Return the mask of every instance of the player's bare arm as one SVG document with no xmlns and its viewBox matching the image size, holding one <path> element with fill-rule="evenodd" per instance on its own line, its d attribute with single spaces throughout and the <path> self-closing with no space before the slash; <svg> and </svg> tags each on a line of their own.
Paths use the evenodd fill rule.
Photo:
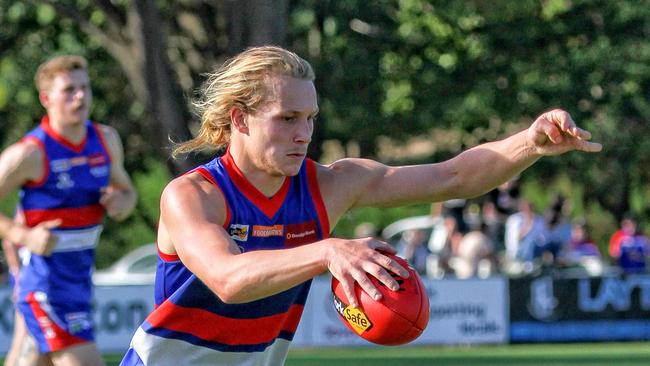
<svg viewBox="0 0 650 366">
<path fill-rule="evenodd" d="M 110 126 L 100 125 L 100 129 L 105 141 L 111 158 L 110 185 L 102 192 L 102 196 L 100 202 L 106 209 L 108 216 L 116 220 L 123 220 L 131 213 L 135 206 L 137 199 L 137 194 L 130 178 L 124 167 L 124 152 L 122 143 L 116 130 Z"/>
<path fill-rule="evenodd" d="M 223 197 L 215 187 L 197 174 L 192 174 L 175 180 L 164 190 L 161 201 L 161 225 L 171 241 L 176 252 L 187 267 L 194 273 L 225 302 L 238 303 L 248 302 L 275 294 L 297 285 L 323 272 L 329 268 L 342 277 L 357 279 L 362 286 L 370 286 L 365 273 L 371 273 L 394 289 L 397 285 L 384 267 L 406 275 L 406 271 L 398 264 L 390 261 L 375 249 L 393 251 L 386 243 L 370 239 L 348 240 L 331 238 L 312 244 L 289 249 L 269 251 L 264 250 L 242 253 L 223 228 L 226 217 L 226 209 Z M 373 287 L 367 290 L 374 295 L 379 294 Z"/>
<path fill-rule="evenodd" d="M 578 128 L 566 111 L 555 110 L 543 114 L 526 130 L 500 141 L 483 144 L 468 150 L 445 162 L 414 166 L 390 167 L 375 161 L 364 159 L 344 159 L 327 166 L 317 165 L 319 183 L 331 224 L 334 225 L 349 208 L 372 206 L 397 206 L 416 203 L 444 201 L 453 198 L 465 198 L 477 196 L 486 192 L 518 174 L 544 155 L 556 155 L 572 150 L 595 152 L 601 149 L 600 144 L 588 142 L 592 135 Z M 364 273 L 351 274 L 361 267 L 353 263 L 348 263 L 339 270 L 330 266 L 330 270 L 335 277 L 340 280 L 350 299 L 354 299 L 353 286 L 355 279 L 371 295 L 376 291 Z M 354 258 L 354 254 L 347 257 Z"/>
<path fill-rule="evenodd" d="M 408 204 L 426 202 L 439 202 L 454 198 L 469 198 L 483 194 L 520 173 L 544 155 L 557 155 L 573 150 L 592 152 L 600 151 L 602 147 L 599 143 L 588 142 L 592 134 L 577 127 L 568 113 L 560 110 L 554 110 L 543 114 L 527 129 L 500 141 L 486 143 L 467 150 L 455 157 L 440 163 L 412 166 L 390 167 L 372 160 L 358 159 L 344 159 L 326 167 L 320 167 L 319 180 L 331 220 L 335 220 L 349 208 L 371 206 L 398 206 Z"/>
<path fill-rule="evenodd" d="M 43 173 L 43 153 L 37 145 L 29 140 L 10 145 L 0 156 L 0 199 L 17 190 L 22 184 L 32 181 L 38 181 Z M 60 225 L 60 220 L 46 221 L 32 228 L 28 228 L 20 222 L 16 222 L 0 212 L 0 237 L 6 239 L 11 243 L 18 243 L 26 246 L 33 252 L 37 254 L 48 255 L 56 243 L 57 238 L 49 230 Z"/>
</svg>

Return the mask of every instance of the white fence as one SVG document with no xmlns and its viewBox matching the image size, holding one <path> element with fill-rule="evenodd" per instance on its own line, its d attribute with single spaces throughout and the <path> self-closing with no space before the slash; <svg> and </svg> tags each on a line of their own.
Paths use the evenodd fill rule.
<svg viewBox="0 0 650 366">
<path fill-rule="evenodd" d="M 411 344 L 455 344 L 504 343 L 508 341 L 508 284 L 505 278 L 496 277 L 486 280 L 424 280 L 430 299 L 430 320 L 426 331 Z M 124 352 L 128 347 L 132 334 L 144 318 L 153 308 L 153 286 L 98 286 L 95 291 L 95 309 L 93 318 L 96 326 L 97 345 L 104 352 Z M 329 276 L 315 278 L 300 326 L 293 342 L 294 347 L 358 346 L 371 344 L 350 332 L 339 319 L 332 302 Z M 6 353 L 11 341 L 13 318 L 13 308 L 8 287 L 0 287 L 0 354 Z"/>
</svg>

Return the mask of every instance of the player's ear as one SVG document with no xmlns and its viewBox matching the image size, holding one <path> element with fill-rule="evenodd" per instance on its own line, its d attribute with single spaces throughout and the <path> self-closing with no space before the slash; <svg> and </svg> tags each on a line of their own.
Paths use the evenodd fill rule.
<svg viewBox="0 0 650 366">
<path fill-rule="evenodd" d="M 39 93 L 39 100 L 43 107 L 47 109 L 49 104 L 49 95 L 47 91 L 45 90 L 40 90 Z"/>
<path fill-rule="evenodd" d="M 247 114 L 238 107 L 234 106 L 230 112 L 231 121 L 233 128 L 243 134 L 248 135 L 249 131 L 246 119 Z"/>
</svg>

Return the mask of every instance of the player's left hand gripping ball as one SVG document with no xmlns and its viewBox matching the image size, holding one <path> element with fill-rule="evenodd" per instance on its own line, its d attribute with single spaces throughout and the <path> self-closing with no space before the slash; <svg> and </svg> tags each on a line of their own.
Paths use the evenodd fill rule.
<svg viewBox="0 0 650 366">
<path fill-rule="evenodd" d="M 355 283 L 355 292 L 359 302 L 359 307 L 355 308 L 351 307 L 338 280 L 332 277 L 332 288 L 334 305 L 341 319 L 347 327 L 361 337 L 371 342 L 383 345 L 401 345 L 412 341 L 422 334 L 427 325 L 429 318 L 429 300 L 423 283 L 417 272 L 402 258 L 390 254 L 386 254 L 409 270 L 409 277 L 405 279 L 394 275 L 400 286 L 399 290 L 392 291 L 371 275 L 370 278 L 382 294 L 381 300 L 374 300 Z"/>
</svg>

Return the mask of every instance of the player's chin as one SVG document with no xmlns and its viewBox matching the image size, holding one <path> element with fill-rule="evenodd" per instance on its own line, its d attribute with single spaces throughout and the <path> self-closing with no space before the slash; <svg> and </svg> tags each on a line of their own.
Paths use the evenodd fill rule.
<svg viewBox="0 0 650 366">
<path fill-rule="evenodd" d="M 80 124 L 84 122 L 88 119 L 88 114 L 86 113 L 73 113 L 66 119 L 68 124 L 72 125 L 73 124 Z"/>
<path fill-rule="evenodd" d="M 294 176 L 298 174 L 304 160 L 304 157 L 300 158 L 293 158 L 288 161 L 282 166 L 281 170 L 284 176 Z"/>
<path fill-rule="evenodd" d="M 282 175 L 287 176 L 294 176 L 298 175 L 300 168 L 300 166 L 296 166 L 298 167 L 286 167 L 283 169 L 282 170 Z"/>
</svg>

